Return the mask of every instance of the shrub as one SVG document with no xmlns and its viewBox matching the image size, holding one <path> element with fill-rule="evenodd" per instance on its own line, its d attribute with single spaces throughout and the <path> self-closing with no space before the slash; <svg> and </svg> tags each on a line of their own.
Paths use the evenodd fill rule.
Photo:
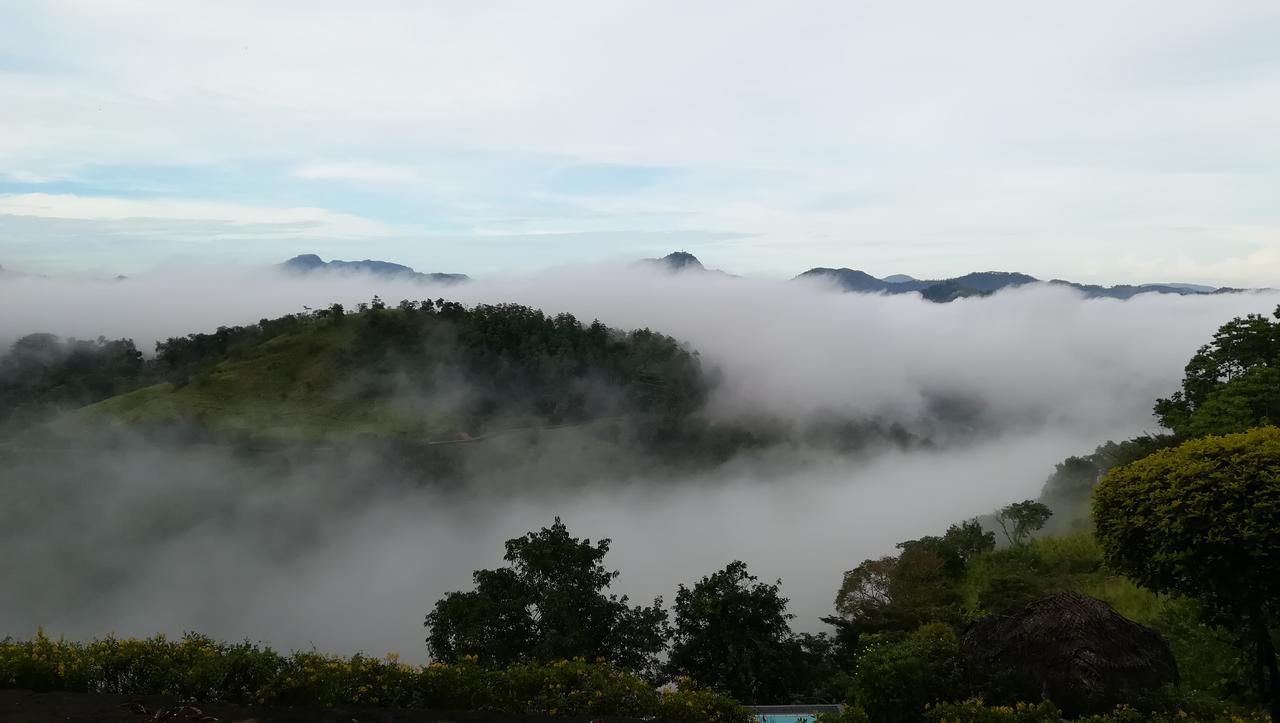
<svg viewBox="0 0 1280 723">
<path fill-rule="evenodd" d="M 854 686 L 856 702 L 874 721 L 888 723 L 919 721 L 927 705 L 960 697 L 963 693 L 958 639 L 953 630 L 944 624 L 931 623 L 901 637 L 871 636 L 869 644 L 864 648 L 856 670 Z"/>
<path fill-rule="evenodd" d="M 815 716 L 815 723 L 871 723 L 871 719 L 861 707 L 857 706 L 845 706 L 840 713 L 820 713 Z"/>
<path fill-rule="evenodd" d="M 930 707 L 925 713 L 924 720 L 930 723 L 1057 723 L 1062 717 L 1061 711 L 1050 702 L 1044 701 L 1038 704 L 1020 703 L 1010 706 L 988 706 L 980 697 L 959 702 L 938 704 Z"/>
<path fill-rule="evenodd" d="M 946 703 L 930 706 L 923 718 L 929 723 L 1058 723 L 1062 718 L 1062 712 L 1047 700 L 1038 704 L 1024 703 L 1008 706 L 991 706 L 976 698 L 960 702 Z M 1079 723 L 1264 723 L 1271 719 L 1260 711 L 1240 711 L 1223 707 L 1219 704 L 1209 706 L 1189 704 L 1164 710 L 1152 710 L 1124 705 L 1108 713 L 1074 719 Z"/>
<path fill-rule="evenodd" d="M 283 655 L 253 643 L 226 644 L 192 633 L 174 641 L 161 636 L 143 640 L 107 638 L 86 643 L 53 640 L 40 631 L 32 640 L 0 640 L 0 688 L 171 696 L 182 700 L 269 705 L 363 706 L 406 707 L 445 710 L 483 710 L 513 714 L 588 715 L 668 718 L 672 720 L 744 723 L 752 718 L 737 702 L 685 680 L 672 690 L 659 691 L 637 676 L 608 663 L 578 660 L 516 665 L 500 669 L 484 668 L 471 657 L 450 665 L 435 663 L 422 667 L 401 664 L 394 656 L 381 659 L 358 655 L 346 658 L 304 651 Z"/>
</svg>

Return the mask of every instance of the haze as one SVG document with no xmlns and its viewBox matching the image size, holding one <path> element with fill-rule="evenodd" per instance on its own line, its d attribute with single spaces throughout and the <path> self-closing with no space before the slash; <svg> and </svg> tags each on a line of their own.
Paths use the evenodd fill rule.
<svg viewBox="0 0 1280 723">
<path fill-rule="evenodd" d="M 45 483 L 8 489 L 0 526 L 10 555 L 0 567 L 9 583 L 0 599 L 4 633 L 23 635 L 39 626 L 74 637 L 197 630 L 225 638 L 265 640 L 283 647 L 399 654 L 423 660 L 421 618 L 433 600 L 449 590 L 468 588 L 471 570 L 500 563 L 501 542 L 562 516 L 577 534 L 615 539 L 609 563 L 623 572 L 617 588 L 641 599 L 664 595 L 740 557 L 764 578 L 782 578 L 800 629 L 820 630 L 842 571 L 905 540 L 1036 494 L 1055 462 L 1103 442 L 1155 430 L 1151 401 L 1177 387 L 1183 363 L 1225 318 L 1276 308 L 1280 295 L 1144 296 L 1129 301 L 1085 300 L 1070 290 L 1039 287 L 1006 290 L 991 297 L 936 305 L 911 296 L 887 297 L 840 293 L 821 285 L 745 280 L 594 265 L 449 287 L 433 287 L 354 274 L 300 279 L 252 269 L 172 269 L 115 283 L 26 278 L 0 284 L 0 342 L 38 330 L 80 336 L 132 337 L 147 349 L 155 339 L 340 302 L 444 296 L 470 303 L 515 301 L 628 329 L 648 326 L 677 336 L 723 377 L 707 413 L 724 418 L 762 413 L 801 421 L 830 411 L 876 416 L 932 436 L 935 448 L 911 451 L 883 447 L 845 456 L 800 448 L 730 462 L 705 474 L 658 479 L 601 475 L 584 483 L 556 481 L 580 462 L 570 456 L 544 463 L 528 478 L 492 477 L 455 491 L 397 485 L 376 457 L 302 463 L 282 478 L 233 455 L 204 449 L 174 451 L 141 440 L 107 451 L 88 449 Z M 927 402 L 938 395 L 975 403 L 963 429 L 939 424 Z M 10 476 L 40 478 L 39 464 Z"/>
</svg>

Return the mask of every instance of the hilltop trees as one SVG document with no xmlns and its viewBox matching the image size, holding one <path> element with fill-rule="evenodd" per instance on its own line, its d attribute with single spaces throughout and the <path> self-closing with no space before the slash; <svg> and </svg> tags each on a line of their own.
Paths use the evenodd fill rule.
<svg viewBox="0 0 1280 723">
<path fill-rule="evenodd" d="M 1280 421 L 1280 321 L 1272 321 L 1257 313 L 1232 320 L 1218 329 L 1210 343 L 1200 348 L 1186 366 L 1182 388 L 1168 398 L 1157 400 L 1154 410 L 1161 423 L 1185 438 L 1238 432 Z M 1280 320 L 1280 307 L 1273 315 Z"/>
<path fill-rule="evenodd" d="M 1232 621 L 1252 638 L 1261 689 L 1270 702 L 1273 717 L 1280 720 L 1280 672 L 1271 633 L 1280 611 L 1280 464 L 1280 429 L 1270 427 L 1233 435 L 1194 440 L 1112 471 L 1100 484 L 1095 494 L 1094 511 L 1098 536 L 1108 564 L 1152 590 L 1187 595 L 1202 600 L 1217 619 Z"/>
<path fill-rule="evenodd" d="M 500 666 L 521 662 L 584 658 L 588 660 L 604 659 L 627 669 L 652 676 L 656 671 L 656 656 L 664 647 L 670 631 L 660 597 L 649 607 L 628 605 L 628 598 L 604 594 L 619 572 L 607 570 L 602 563 L 611 541 L 573 538 L 558 517 L 552 526 L 506 541 L 506 567 L 474 572 L 475 590 L 468 592 L 452 592 L 437 602 L 424 623 L 429 629 L 427 644 L 434 659 L 453 663 L 467 656 L 477 656 L 483 665 Z"/>
<path fill-rule="evenodd" d="M 37 333 L 24 336 L 13 343 L 8 353 L 0 356 L 0 435 L 9 427 L 17 428 L 41 421 L 54 411 L 92 403 L 135 387 L 145 362 L 131 339 L 108 340 L 103 337 L 93 340 L 62 339 L 52 334 Z"/>
</svg>

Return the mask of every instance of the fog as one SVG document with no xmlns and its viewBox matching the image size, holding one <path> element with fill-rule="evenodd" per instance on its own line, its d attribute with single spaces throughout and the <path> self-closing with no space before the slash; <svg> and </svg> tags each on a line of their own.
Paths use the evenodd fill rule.
<svg viewBox="0 0 1280 723">
<path fill-rule="evenodd" d="M 422 618 L 434 600 L 450 590 L 469 588 L 472 569 L 500 564 L 503 541 L 563 517 L 573 534 L 614 539 L 607 563 L 623 572 L 614 587 L 639 599 L 672 598 L 677 587 L 741 558 L 763 579 L 781 578 L 799 629 L 820 631 L 844 570 L 905 540 L 1036 494 L 1055 462 L 1109 440 L 1155 430 L 1150 404 L 1176 387 L 1186 360 L 1226 320 L 1244 313 L 1270 313 L 1280 302 L 1276 293 L 1086 301 L 1069 289 L 1031 287 L 938 306 L 911 296 L 844 295 L 822 285 L 618 269 L 601 265 L 440 288 L 357 275 L 299 279 L 251 269 L 165 270 L 115 283 L 25 278 L 0 281 L 0 344 L 37 330 L 78 337 L 132 337 L 146 350 L 158 339 L 338 303 L 443 297 L 468 303 L 514 301 L 626 329 L 646 326 L 670 334 L 691 346 L 722 378 L 707 412 L 721 419 L 760 413 L 801 420 L 823 413 L 873 415 L 929 433 L 939 444 L 927 450 L 882 449 L 847 456 L 801 450 L 736 460 L 699 474 L 660 479 L 602 473 L 584 486 L 524 485 L 522 480 L 483 477 L 461 490 L 400 484 L 374 453 L 302 459 L 275 468 L 214 448 L 177 449 L 132 439 L 110 448 L 37 456 L 0 472 L 0 543 L 13 552 L 0 561 L 0 635 L 29 635 L 37 626 L 73 637 L 199 630 L 222 638 L 263 640 L 283 648 L 400 653 L 410 660 L 425 660 Z M 939 397 L 966 401 L 974 434 L 949 434 L 929 406 Z"/>
</svg>

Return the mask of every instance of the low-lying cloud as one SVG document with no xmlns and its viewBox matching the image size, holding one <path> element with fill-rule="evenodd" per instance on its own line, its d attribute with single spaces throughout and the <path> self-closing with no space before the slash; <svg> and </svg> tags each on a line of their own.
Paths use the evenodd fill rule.
<svg viewBox="0 0 1280 723">
<path fill-rule="evenodd" d="M 962 402 L 978 434 L 939 436 L 931 450 L 888 449 L 844 455 L 805 450 L 732 461 L 714 470 L 659 479 L 603 475 L 572 488 L 483 475 L 463 489 L 406 485 L 372 453 L 340 459 L 300 458 L 274 467 L 209 447 L 174 448 L 135 440 L 108 450 L 29 456 L 0 476 L 0 543 L 14 552 L 1 563 L 0 634 L 27 635 L 37 626 L 76 637 L 198 630 L 223 637 L 263 639 L 280 646 L 425 656 L 421 617 L 438 596 L 469 585 L 471 569 L 500 564 L 501 542 L 562 516 L 575 534 L 615 539 L 608 563 L 623 572 L 617 587 L 640 599 L 664 595 L 739 558 L 763 578 L 782 578 L 800 629 L 819 630 L 844 569 L 892 549 L 896 541 L 941 531 L 947 524 L 1035 494 L 1055 462 L 1105 441 L 1154 430 L 1150 404 L 1175 388 L 1186 360 L 1226 319 L 1275 309 L 1280 295 L 1144 296 L 1128 301 L 1086 300 L 1067 289 L 1029 287 L 940 306 L 914 298 L 840 294 L 820 285 L 746 280 L 595 267 L 439 288 L 359 275 L 297 279 L 252 269 L 168 270 L 113 283 L 26 278 L 0 281 L 0 344 L 36 330 L 78 337 L 132 337 L 146 350 L 159 338 L 379 296 L 388 301 L 442 297 L 469 303 L 519 302 L 620 328 L 652 327 L 686 341 L 722 378 L 708 412 L 723 419 L 762 414 L 801 421 L 820 414 L 870 415 L 937 432 L 938 399 Z"/>
</svg>

